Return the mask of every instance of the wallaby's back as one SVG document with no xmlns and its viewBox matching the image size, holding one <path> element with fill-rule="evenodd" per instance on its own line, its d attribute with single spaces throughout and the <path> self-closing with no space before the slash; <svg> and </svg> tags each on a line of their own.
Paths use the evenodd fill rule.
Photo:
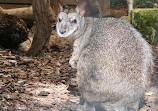
<svg viewBox="0 0 158 111">
<path fill-rule="evenodd" d="M 77 65 L 77 69 L 79 70 L 78 75 L 78 82 L 79 86 L 83 93 L 83 98 L 89 101 L 94 102 L 94 101 L 101 102 L 105 101 L 112 102 L 121 101 L 125 104 L 130 101 L 135 102 L 141 98 L 149 84 L 150 73 L 152 73 L 152 56 L 150 47 L 148 43 L 143 39 L 141 34 L 128 23 L 124 20 L 115 18 L 108 17 L 110 18 L 103 18 L 98 20 L 92 28 L 90 36 L 89 44 L 82 52 Z"/>
</svg>

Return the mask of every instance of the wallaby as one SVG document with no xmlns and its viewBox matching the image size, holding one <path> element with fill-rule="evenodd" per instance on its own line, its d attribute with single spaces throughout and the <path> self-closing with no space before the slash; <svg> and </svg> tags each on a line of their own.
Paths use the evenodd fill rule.
<svg viewBox="0 0 158 111">
<path fill-rule="evenodd" d="M 146 90 L 150 84 L 150 80 L 152 73 L 153 66 L 152 55 L 152 51 L 149 45 L 142 36 L 131 24 L 124 20 L 119 18 L 108 17 L 104 18 L 100 18 L 84 17 L 86 4 L 86 2 L 82 2 L 77 5 L 75 12 L 65 10 L 61 7 L 61 11 L 58 16 L 58 21 L 56 26 L 57 34 L 61 37 L 72 39 L 74 40 L 72 57 L 69 62 L 72 67 L 77 69 L 77 79 L 78 87 L 81 92 L 81 98 L 82 104 L 78 105 L 82 110 L 72 108 L 71 110 L 78 111 L 138 111 L 140 102 Z"/>
</svg>

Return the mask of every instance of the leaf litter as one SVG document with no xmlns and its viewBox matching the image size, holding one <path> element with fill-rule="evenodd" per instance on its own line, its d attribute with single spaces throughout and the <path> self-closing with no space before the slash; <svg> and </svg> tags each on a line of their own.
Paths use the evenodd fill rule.
<svg viewBox="0 0 158 111">
<path fill-rule="evenodd" d="M 68 62 L 71 55 L 72 50 L 69 44 L 64 45 L 66 46 L 60 46 L 56 45 L 52 46 L 50 52 L 46 53 L 43 57 L 35 57 L 33 58 L 24 56 L 24 53 L 17 51 L 0 49 L 0 111 L 69 111 L 62 106 L 68 101 L 79 102 L 79 97 L 80 93 L 77 89 L 77 85 L 75 81 L 75 76 L 76 70 L 71 68 Z M 158 84 L 150 88 L 145 94 L 145 103 L 139 111 L 158 111 Z M 158 52 L 158 48 L 153 46 L 154 52 L 154 56 L 157 56 Z M 156 68 L 158 65 L 158 58 L 156 62 Z M 158 70 L 156 73 L 158 74 Z"/>
</svg>

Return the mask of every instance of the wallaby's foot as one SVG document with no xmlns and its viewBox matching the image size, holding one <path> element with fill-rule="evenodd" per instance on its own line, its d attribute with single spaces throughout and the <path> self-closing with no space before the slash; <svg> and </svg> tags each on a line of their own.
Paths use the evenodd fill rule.
<svg viewBox="0 0 158 111">
<path fill-rule="evenodd" d="M 71 111 L 84 111 L 83 108 L 83 106 L 79 104 L 72 102 L 68 102 L 62 106 L 66 107 L 65 108 Z"/>
<path fill-rule="evenodd" d="M 72 102 L 68 102 L 68 103 L 64 105 L 65 108 L 71 111 L 98 111 L 96 110 L 95 110 L 94 106 L 92 106 L 86 103 L 83 105 Z"/>
<path fill-rule="evenodd" d="M 139 99 L 138 101 L 133 102 L 126 104 L 125 105 L 126 102 L 123 103 L 125 104 L 120 104 L 119 102 L 117 103 L 118 102 L 111 104 L 112 103 L 108 104 L 110 103 L 105 103 L 95 104 L 95 107 L 96 111 L 138 111 L 139 109 L 139 101 L 140 103 Z"/>
</svg>

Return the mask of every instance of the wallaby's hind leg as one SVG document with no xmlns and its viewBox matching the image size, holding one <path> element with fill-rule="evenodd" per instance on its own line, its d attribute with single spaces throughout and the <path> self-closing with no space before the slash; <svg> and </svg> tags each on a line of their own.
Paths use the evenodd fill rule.
<svg viewBox="0 0 158 111">
<path fill-rule="evenodd" d="M 138 111 L 140 103 L 139 99 L 138 101 L 134 102 L 136 103 L 131 103 L 127 109 L 127 111 Z"/>
<path fill-rule="evenodd" d="M 64 105 L 64 107 L 71 111 L 96 111 L 93 104 L 85 102 L 84 103 L 83 105 L 76 103 L 72 102 L 68 102 L 68 103 Z"/>
<path fill-rule="evenodd" d="M 131 111 L 129 110 L 128 110 L 124 107 L 115 107 L 111 106 L 107 107 L 108 106 L 104 107 L 99 106 L 101 107 L 97 106 L 95 106 L 96 111 Z"/>
<path fill-rule="evenodd" d="M 125 107 L 120 107 L 122 106 L 117 107 L 109 106 L 102 106 L 104 107 L 99 106 L 95 106 L 96 111 L 138 111 L 136 110 L 129 110 Z"/>
<path fill-rule="evenodd" d="M 84 110 L 82 111 L 96 111 L 94 105 L 94 104 L 89 103 L 85 102 L 83 106 L 84 108 L 83 107 Z"/>
</svg>

